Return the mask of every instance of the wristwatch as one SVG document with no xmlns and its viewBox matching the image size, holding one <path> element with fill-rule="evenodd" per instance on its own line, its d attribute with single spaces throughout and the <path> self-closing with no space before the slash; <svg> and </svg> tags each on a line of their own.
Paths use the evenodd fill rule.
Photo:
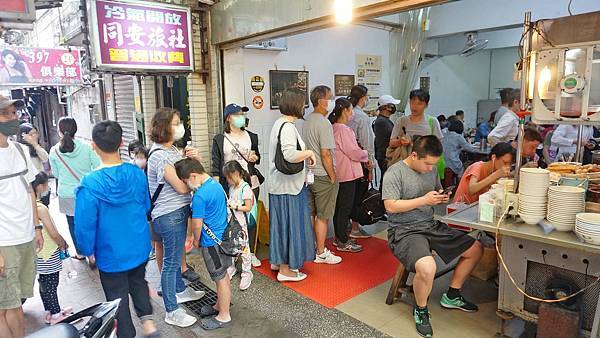
<svg viewBox="0 0 600 338">
<path fill-rule="evenodd" d="M 35 228 L 34 226 L 35 230 L 42 230 L 43 228 L 43 226 L 38 224 L 37 226 L 36 224 Z"/>
</svg>

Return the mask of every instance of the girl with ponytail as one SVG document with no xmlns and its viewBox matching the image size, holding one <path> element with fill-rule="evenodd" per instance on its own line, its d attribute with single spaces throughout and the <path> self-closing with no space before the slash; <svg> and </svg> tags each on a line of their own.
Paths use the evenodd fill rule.
<svg viewBox="0 0 600 338">
<path fill-rule="evenodd" d="M 339 184 L 339 189 L 337 197 L 335 213 L 333 219 L 336 240 L 337 251 L 354 252 L 362 251 L 362 246 L 353 241 L 351 241 L 347 232 L 347 227 L 356 204 L 355 199 L 357 185 L 364 176 L 362 164 L 360 163 L 368 161 L 368 152 L 364 150 L 358 145 L 354 131 L 347 125 L 353 114 L 353 106 L 350 100 L 343 98 L 338 98 L 335 103 L 335 107 L 329 118 L 333 125 L 333 131 L 336 144 L 336 173 Z"/>
<path fill-rule="evenodd" d="M 69 226 L 70 233 L 76 248 L 77 244 L 74 239 L 74 211 L 75 197 L 74 190 L 78 186 L 83 176 L 101 164 L 99 158 L 88 143 L 75 139 L 77 128 L 77 124 L 75 119 L 71 117 L 62 117 L 58 122 L 60 141 L 51 148 L 49 155 L 49 161 L 52 172 L 58 183 L 57 192 L 60 212 L 66 215 Z M 91 267 L 95 267 L 95 261 L 93 257 L 89 257 L 89 262 Z M 81 255 L 76 255 L 76 259 L 85 259 Z"/>
</svg>

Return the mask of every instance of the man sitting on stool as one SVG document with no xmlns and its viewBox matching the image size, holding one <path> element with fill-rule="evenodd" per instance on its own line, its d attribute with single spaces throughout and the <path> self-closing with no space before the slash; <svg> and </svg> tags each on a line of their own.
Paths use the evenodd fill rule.
<svg viewBox="0 0 600 338">
<path fill-rule="evenodd" d="M 451 228 L 434 220 L 434 205 L 449 201 L 449 195 L 442 194 L 440 181 L 434 168 L 443 151 L 441 142 L 435 135 L 421 136 L 414 142 L 412 153 L 405 159 L 389 167 L 384 178 L 382 195 L 387 212 L 390 226 L 388 230 L 388 240 L 390 248 L 394 254 L 409 271 L 416 272 L 413 283 L 416 306 L 413 311 L 417 332 L 424 337 L 431 337 L 433 332 L 429 319 L 427 301 L 431 291 L 436 272 L 436 264 L 432 254 L 433 249 L 445 263 L 449 263 L 457 257 L 461 257 L 455 270 L 448 291 L 442 296 L 441 306 L 445 308 L 458 309 L 468 312 L 474 312 L 479 309 L 476 305 L 465 300 L 460 293 L 461 287 L 482 256 L 482 246 L 478 241 L 462 232 Z"/>
</svg>

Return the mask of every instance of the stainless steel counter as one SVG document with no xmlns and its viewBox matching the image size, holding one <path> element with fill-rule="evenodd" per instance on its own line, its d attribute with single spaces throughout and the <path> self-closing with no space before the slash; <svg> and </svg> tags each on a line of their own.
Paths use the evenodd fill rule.
<svg viewBox="0 0 600 338">
<path fill-rule="evenodd" d="M 596 254 L 600 254 L 600 246 L 586 243 L 580 241 L 573 232 L 563 232 L 553 231 L 549 234 L 545 234 L 541 227 L 527 224 L 515 218 L 506 218 L 500 226 L 499 232 L 500 234 L 534 241 L 565 248 L 570 248 Z M 455 224 L 492 233 L 496 231 L 496 224 L 488 223 L 479 221 L 478 209 L 478 205 L 474 204 L 465 209 L 456 211 L 447 215 L 435 215 L 439 221 L 449 224 Z"/>
</svg>

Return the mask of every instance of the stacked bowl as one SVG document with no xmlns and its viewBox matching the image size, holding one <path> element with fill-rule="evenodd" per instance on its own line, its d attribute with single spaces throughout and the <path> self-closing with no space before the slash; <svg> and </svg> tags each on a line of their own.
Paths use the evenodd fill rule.
<svg viewBox="0 0 600 338">
<path fill-rule="evenodd" d="M 528 224 L 536 224 L 545 218 L 547 213 L 547 195 L 549 184 L 549 179 L 550 173 L 548 170 L 535 168 L 523 168 L 520 170 L 519 181 L 519 195 L 518 212 L 521 219 Z"/>
<path fill-rule="evenodd" d="M 574 231 L 579 238 L 584 242 L 596 245 L 600 245 L 600 214 L 596 213 L 580 213 L 576 215 L 576 223 Z"/>
<path fill-rule="evenodd" d="M 586 190 L 580 187 L 568 186 L 550 186 L 548 190 L 548 208 L 547 219 L 554 227 L 558 231 L 572 231 L 576 224 L 576 215 L 585 211 L 585 196 Z"/>
</svg>

